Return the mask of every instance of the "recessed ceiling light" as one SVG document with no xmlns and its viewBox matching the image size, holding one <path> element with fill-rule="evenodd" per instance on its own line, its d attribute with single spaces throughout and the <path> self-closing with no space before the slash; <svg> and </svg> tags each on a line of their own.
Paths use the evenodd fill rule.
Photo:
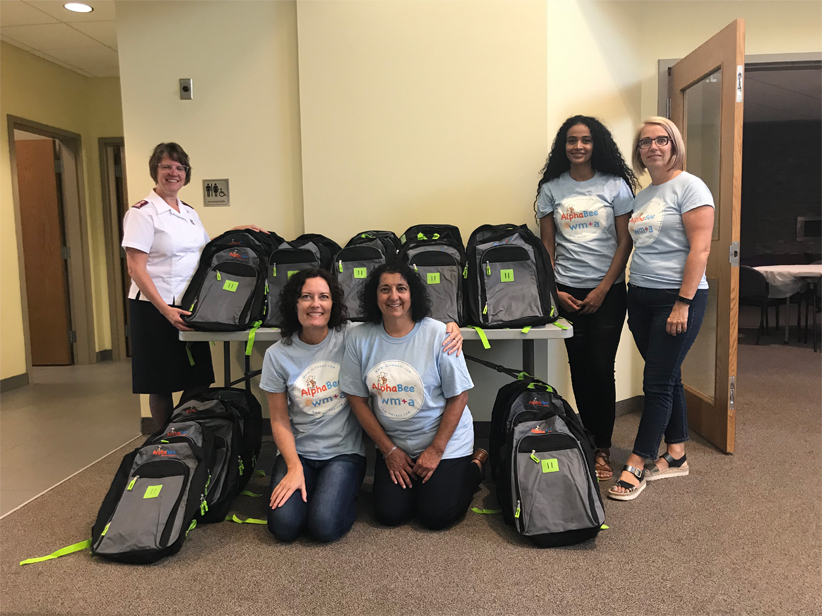
<svg viewBox="0 0 822 616">
<path fill-rule="evenodd" d="M 93 11 L 92 7 L 86 4 L 80 3 L 75 3 L 73 2 L 64 4 L 64 8 L 70 11 L 80 13 L 89 13 Z"/>
</svg>

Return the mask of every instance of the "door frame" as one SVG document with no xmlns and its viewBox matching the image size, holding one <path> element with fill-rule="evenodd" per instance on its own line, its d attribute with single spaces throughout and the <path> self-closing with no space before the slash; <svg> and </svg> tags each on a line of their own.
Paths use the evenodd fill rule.
<svg viewBox="0 0 822 616">
<path fill-rule="evenodd" d="M 18 262 L 25 348 L 26 372 L 31 375 L 32 366 L 24 253 L 22 249 L 22 232 L 15 148 L 14 130 L 20 130 L 59 141 L 73 158 L 76 172 L 72 178 L 76 186 L 76 198 L 64 199 L 63 208 L 66 240 L 70 253 L 68 261 L 69 299 L 71 310 L 71 329 L 76 332 L 76 341 L 73 346 L 74 364 L 91 364 L 96 362 L 96 355 L 89 244 L 88 222 L 84 182 L 85 174 L 82 153 L 81 135 L 20 117 L 8 115 L 8 127 L 11 175 L 15 222 L 15 231 L 18 248 Z"/>
<path fill-rule="evenodd" d="M 805 68 L 804 63 L 815 66 L 822 61 L 822 52 L 808 52 L 804 53 L 768 54 L 745 54 L 745 72 L 753 72 L 757 70 L 771 70 L 775 68 Z M 659 59 L 658 64 L 658 102 L 657 115 L 670 119 L 670 83 L 671 69 L 681 58 L 674 59 Z"/>
<path fill-rule="evenodd" d="M 109 168 L 107 150 L 109 146 L 124 146 L 124 137 L 100 137 L 98 141 L 102 195 L 104 232 L 106 253 L 110 325 L 113 361 L 123 360 L 127 358 L 126 326 L 124 315 L 125 307 L 121 291 L 123 283 L 121 270 L 119 266 L 120 260 L 120 245 L 117 204 L 112 199 L 113 186 L 111 174 L 113 170 Z"/>
</svg>

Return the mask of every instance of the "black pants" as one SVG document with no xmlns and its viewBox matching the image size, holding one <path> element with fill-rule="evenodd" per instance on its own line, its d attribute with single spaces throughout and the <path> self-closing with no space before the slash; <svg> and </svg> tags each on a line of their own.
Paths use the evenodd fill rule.
<svg viewBox="0 0 822 616">
<path fill-rule="evenodd" d="M 592 314 L 569 313 L 560 306 L 559 314 L 573 323 L 574 333 L 573 338 L 564 339 L 568 355 L 574 393 L 580 415 L 586 428 L 593 434 L 597 448 L 609 448 L 614 427 L 616 395 L 614 368 L 615 359 L 627 310 L 627 295 L 625 283 L 621 282 L 613 285 L 606 295 L 600 308 Z M 579 289 L 557 284 L 558 290 L 565 292 L 580 300 L 584 299 L 592 289 Z"/>
<path fill-rule="evenodd" d="M 412 487 L 404 489 L 392 481 L 384 459 L 378 454 L 375 470 L 373 496 L 375 516 L 380 524 L 394 526 L 405 523 L 415 514 L 423 526 L 432 530 L 440 530 L 453 524 L 464 516 L 482 480 L 482 471 L 477 465 L 471 462 L 471 456 L 442 460 L 426 483 L 414 478 Z"/>
</svg>

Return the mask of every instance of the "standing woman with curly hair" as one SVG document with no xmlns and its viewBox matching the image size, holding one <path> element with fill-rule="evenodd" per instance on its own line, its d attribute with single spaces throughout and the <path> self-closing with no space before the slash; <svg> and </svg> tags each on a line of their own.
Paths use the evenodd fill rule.
<svg viewBox="0 0 822 616">
<path fill-rule="evenodd" d="M 626 313 L 625 267 L 632 248 L 628 230 L 628 221 L 633 205 L 634 190 L 638 188 L 637 179 L 624 160 L 609 130 L 595 118 L 579 115 L 566 119 L 558 131 L 538 185 L 535 207 L 540 224 L 540 234 L 554 265 L 558 294 L 560 315 L 573 323 L 575 336 L 565 340 L 577 406 L 584 424 L 594 437 L 596 448 L 595 458 L 597 477 L 602 480 L 612 479 L 613 473 L 610 458 L 611 439 L 614 425 L 616 400 L 614 364 Z"/>
</svg>

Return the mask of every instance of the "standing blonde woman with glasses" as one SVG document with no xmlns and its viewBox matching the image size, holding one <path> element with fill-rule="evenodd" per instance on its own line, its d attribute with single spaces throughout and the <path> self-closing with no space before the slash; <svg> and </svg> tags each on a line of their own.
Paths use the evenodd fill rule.
<svg viewBox="0 0 822 616">
<path fill-rule="evenodd" d="M 705 272 L 710 246 L 714 219 L 714 202 L 709 189 L 702 180 L 684 171 L 685 148 L 680 132 L 670 119 L 651 117 L 642 124 L 634 138 L 633 165 L 636 172 L 648 171 L 653 184 L 637 194 L 629 224 L 629 232 L 635 245 L 630 269 L 628 296 L 628 323 L 636 344 L 645 361 L 643 378 L 644 408 L 633 450 L 618 480 L 607 495 L 614 500 L 633 500 L 644 490 L 647 481 L 682 476 L 689 474 L 684 444 L 688 439 L 687 410 L 681 378 L 681 366 L 698 333 L 706 310 L 708 287 Z M 664 455 L 657 457 L 663 436 L 667 446 Z"/>
</svg>

